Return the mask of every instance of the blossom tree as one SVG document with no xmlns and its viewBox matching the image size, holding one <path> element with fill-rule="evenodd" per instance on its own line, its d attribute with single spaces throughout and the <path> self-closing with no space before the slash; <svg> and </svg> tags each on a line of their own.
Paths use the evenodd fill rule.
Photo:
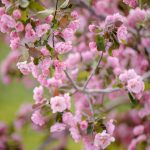
<svg viewBox="0 0 150 150">
<path fill-rule="evenodd" d="M 5 84 L 11 83 L 12 78 L 17 78 L 20 80 L 26 80 L 26 84 L 34 80 L 33 98 L 34 102 L 32 109 L 26 106 L 22 107 L 17 120 L 15 121 L 14 128 L 21 127 L 27 122 L 34 123 L 37 129 L 46 131 L 47 140 L 42 144 L 40 149 L 44 149 L 46 145 L 54 140 L 61 141 L 57 148 L 59 150 L 65 149 L 66 145 L 67 137 L 71 136 L 75 142 L 82 142 L 84 146 L 85 150 L 103 150 L 113 143 L 117 143 L 123 147 L 121 149 L 136 150 L 139 145 L 141 150 L 150 150 L 150 124 L 149 120 L 150 108 L 150 77 L 150 5 L 149 0 L 53 0 L 1 0 L 0 15 L 0 30 L 6 37 L 6 41 L 10 46 L 10 53 L 3 62 L 1 68 L 2 79 Z M 0 146 L 4 150 L 6 141 L 0 142 Z M 31 113 L 31 119 L 29 122 L 30 113 Z M 4 128 L 3 123 L 0 128 Z"/>
</svg>

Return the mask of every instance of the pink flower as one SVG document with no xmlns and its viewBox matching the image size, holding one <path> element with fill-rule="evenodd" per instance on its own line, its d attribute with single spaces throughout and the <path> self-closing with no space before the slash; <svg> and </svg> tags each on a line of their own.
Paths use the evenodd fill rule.
<svg viewBox="0 0 150 150">
<path fill-rule="evenodd" d="M 73 37 L 74 31 L 70 28 L 65 28 L 62 32 L 63 37 L 66 41 L 67 40 L 71 41 Z"/>
<path fill-rule="evenodd" d="M 53 15 L 49 15 L 45 20 L 47 24 L 48 22 L 48 24 L 52 22 L 53 18 Z"/>
<path fill-rule="evenodd" d="M 123 25 L 119 27 L 117 32 L 117 36 L 119 43 L 121 43 L 125 44 L 127 42 L 128 34 L 127 27 Z"/>
<path fill-rule="evenodd" d="M 38 25 L 36 28 L 36 33 L 38 37 L 42 37 L 45 33 L 48 33 L 46 32 L 50 29 L 50 25 L 48 24 L 41 24 L 43 25 Z"/>
<path fill-rule="evenodd" d="M 90 24 L 92 25 L 88 25 L 90 26 L 88 27 L 90 32 L 95 32 L 96 28 L 97 27 L 93 24 Z"/>
<path fill-rule="evenodd" d="M 137 0 L 123 0 L 123 2 L 131 7 L 136 8 L 137 4 Z"/>
<path fill-rule="evenodd" d="M 72 127 L 76 125 L 74 118 L 75 117 L 71 114 L 73 113 L 67 112 L 64 113 L 62 118 L 63 122 L 64 123 L 69 126 Z"/>
<path fill-rule="evenodd" d="M 131 92 L 136 93 L 134 94 L 138 94 L 144 91 L 144 82 L 143 82 L 141 77 L 139 76 L 136 77 L 136 78 L 128 80 L 127 85 L 127 89 Z"/>
<path fill-rule="evenodd" d="M 65 93 L 67 94 L 64 94 L 65 103 L 68 110 L 69 109 L 70 111 L 71 107 L 71 99 L 69 95 L 69 93 Z"/>
<path fill-rule="evenodd" d="M 112 119 L 106 123 L 106 128 L 108 133 L 112 135 L 113 135 L 115 129 L 115 125 L 113 124 L 114 120 Z"/>
<path fill-rule="evenodd" d="M 27 61 L 23 61 L 25 62 L 18 62 L 17 65 L 18 69 L 20 70 L 22 74 L 27 75 L 29 74 L 31 70 L 30 69 L 29 64 L 28 66 Z"/>
<path fill-rule="evenodd" d="M 73 30 L 74 32 L 79 28 L 80 24 L 79 20 L 75 20 L 71 22 L 70 23 L 68 27 L 69 28 Z"/>
<path fill-rule="evenodd" d="M 2 14 L 1 21 L 1 22 L 8 26 L 10 28 L 14 28 L 16 23 L 14 19 L 10 16 L 6 14 L 4 14 L 3 16 Z"/>
<path fill-rule="evenodd" d="M 102 149 L 105 149 L 108 145 L 112 144 L 110 143 L 115 141 L 115 138 L 110 135 L 111 134 L 106 133 L 106 130 L 105 130 L 101 133 L 96 134 L 94 141 L 94 145 L 98 148 L 98 147 Z"/>
<path fill-rule="evenodd" d="M 60 79 L 57 80 L 57 79 L 53 77 L 54 78 L 51 78 L 47 80 L 48 86 L 49 88 L 54 87 L 60 87 L 58 86 L 62 85 L 62 80 Z"/>
<path fill-rule="evenodd" d="M 17 20 L 21 18 L 21 13 L 19 9 L 17 9 L 13 11 L 13 17 Z"/>
<path fill-rule="evenodd" d="M 130 70 L 123 72 L 125 73 L 120 74 L 119 79 L 123 82 L 127 82 L 127 81 L 136 77 L 137 77 L 137 75 L 135 71 L 133 70 L 135 69 L 128 69 Z"/>
<path fill-rule="evenodd" d="M 44 47 L 40 50 L 44 56 L 49 56 L 50 54 L 50 53 L 47 48 Z"/>
<path fill-rule="evenodd" d="M 137 135 L 135 136 L 142 134 L 144 131 L 144 126 L 143 125 L 140 125 L 136 126 L 133 130 L 134 135 Z"/>
<path fill-rule="evenodd" d="M 0 7 L 0 18 L 4 13 L 5 15 L 5 7 Z"/>
<path fill-rule="evenodd" d="M 72 46 L 71 42 L 58 42 L 55 46 L 55 51 L 60 54 L 63 54 L 68 52 L 72 50 Z"/>
<path fill-rule="evenodd" d="M 31 119 L 36 125 L 43 126 L 45 123 L 43 116 L 42 116 L 38 110 L 36 111 L 32 114 Z"/>
<path fill-rule="evenodd" d="M 66 129 L 66 125 L 62 123 L 58 123 L 54 124 L 52 127 L 51 125 L 50 132 L 54 133 L 52 132 L 60 132 L 65 130 Z"/>
<path fill-rule="evenodd" d="M 10 43 L 11 41 L 10 46 L 12 50 L 17 50 L 19 48 L 20 44 L 20 39 L 18 38 L 11 40 Z"/>
<path fill-rule="evenodd" d="M 36 38 L 36 34 L 34 30 L 32 28 L 31 30 L 27 30 L 25 34 L 25 38 L 26 40 L 32 42 L 33 40 L 34 42 Z"/>
<path fill-rule="evenodd" d="M 71 106 L 70 102 L 70 98 L 68 94 L 63 96 L 58 96 L 52 97 L 50 102 L 52 111 L 54 112 L 52 113 L 61 112 L 62 112 L 67 109 L 70 109 L 70 104 Z"/>
<path fill-rule="evenodd" d="M 105 20 L 105 26 L 107 26 L 111 24 L 113 24 L 118 21 L 122 22 L 122 24 L 125 20 L 125 18 L 121 15 L 119 13 L 115 13 L 115 14 L 107 16 Z"/>
<path fill-rule="evenodd" d="M 77 11 L 73 11 L 72 13 L 71 11 L 71 15 L 74 19 L 78 19 L 79 16 Z"/>
<path fill-rule="evenodd" d="M 80 121 L 80 126 L 81 130 L 86 130 L 88 126 L 88 125 L 87 121 L 82 121 L 81 123 Z"/>
<path fill-rule="evenodd" d="M 6 6 L 10 5 L 10 0 L 1 0 L 2 4 L 5 4 Z"/>
<path fill-rule="evenodd" d="M 42 86 L 38 86 L 40 87 L 35 87 L 33 91 L 34 93 L 33 98 L 36 102 L 36 103 L 40 102 L 43 98 L 43 94 L 44 90 Z"/>
<path fill-rule="evenodd" d="M 71 127 L 69 130 L 72 137 L 76 143 L 80 141 L 81 137 L 81 136 L 77 127 Z"/>
<path fill-rule="evenodd" d="M 17 22 L 15 28 L 17 32 L 22 32 L 24 30 L 24 26 L 22 22 Z"/>
</svg>

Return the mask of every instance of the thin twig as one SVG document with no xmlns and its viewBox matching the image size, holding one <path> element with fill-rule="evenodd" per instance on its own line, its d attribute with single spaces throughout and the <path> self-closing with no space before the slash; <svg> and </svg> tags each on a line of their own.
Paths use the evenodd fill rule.
<svg viewBox="0 0 150 150">
<path fill-rule="evenodd" d="M 83 89 L 86 89 L 87 86 L 93 76 L 98 68 L 100 64 L 103 57 L 103 51 L 102 54 L 98 61 L 98 62 L 96 66 L 93 70 L 89 77 L 85 83 Z"/>
<path fill-rule="evenodd" d="M 87 93 L 87 98 L 88 96 L 87 100 L 89 104 L 90 109 L 92 116 L 92 120 L 94 121 L 95 120 L 94 115 L 95 114 L 92 102 L 92 96 L 88 94 Z"/>
<path fill-rule="evenodd" d="M 58 0 L 56 2 L 55 10 L 54 17 L 53 21 L 54 20 L 55 21 L 57 13 L 58 5 Z M 54 31 L 52 35 L 53 49 L 55 46 L 55 44 L 54 37 L 55 39 L 54 35 Z M 53 24 L 54 26 L 54 23 Z"/>
<path fill-rule="evenodd" d="M 67 70 L 64 71 L 67 77 L 70 81 L 74 88 L 79 91 L 79 89 L 80 89 L 71 77 L 71 76 Z"/>
</svg>

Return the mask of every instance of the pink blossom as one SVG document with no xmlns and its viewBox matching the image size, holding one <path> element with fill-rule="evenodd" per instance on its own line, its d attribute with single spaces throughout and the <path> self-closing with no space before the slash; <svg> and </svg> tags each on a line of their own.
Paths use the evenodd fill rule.
<svg viewBox="0 0 150 150">
<path fill-rule="evenodd" d="M 0 18 L 4 13 L 5 15 L 5 7 L 0 7 Z"/>
<path fill-rule="evenodd" d="M 8 26 L 10 28 L 14 28 L 16 23 L 14 19 L 10 16 L 6 14 L 4 14 L 3 16 L 2 14 L 1 21 L 1 22 Z"/>
<path fill-rule="evenodd" d="M 75 19 L 78 19 L 79 16 L 77 10 L 76 12 L 75 10 L 71 12 L 71 16 Z"/>
<path fill-rule="evenodd" d="M 6 6 L 10 5 L 11 1 L 10 3 L 10 0 L 1 0 L 2 4 L 5 4 Z"/>
<path fill-rule="evenodd" d="M 22 22 L 17 22 L 15 28 L 17 32 L 22 32 L 24 30 L 24 26 Z"/>
<path fill-rule="evenodd" d="M 52 113 L 61 112 L 62 112 L 67 109 L 70 109 L 70 104 L 71 106 L 70 102 L 70 98 L 68 94 L 63 96 L 58 96 L 52 97 L 50 102 L 52 111 L 54 112 Z"/>
<path fill-rule="evenodd" d="M 141 78 L 142 77 L 138 76 L 136 78 L 128 80 L 127 85 L 127 89 L 131 92 L 136 93 L 134 94 L 138 94 L 144 91 L 144 83 Z"/>
<path fill-rule="evenodd" d="M 31 120 L 37 125 L 42 126 L 46 123 L 45 122 L 43 117 L 40 113 L 39 110 L 35 111 L 32 115 Z"/>
<path fill-rule="evenodd" d="M 137 4 L 137 0 L 123 0 L 123 2 L 131 7 L 136 8 Z"/>
<path fill-rule="evenodd" d="M 32 30 L 32 26 L 29 22 L 25 27 L 25 30 L 26 32 Z"/>
<path fill-rule="evenodd" d="M 72 29 L 74 32 L 78 29 L 80 25 L 80 21 L 79 20 L 75 20 L 71 22 L 70 23 L 68 27 Z"/>
<path fill-rule="evenodd" d="M 140 125 L 136 126 L 133 130 L 134 135 L 137 135 L 135 136 L 142 134 L 144 130 L 144 126 L 143 125 Z"/>
<path fill-rule="evenodd" d="M 88 125 L 87 121 L 82 121 L 81 123 L 80 121 L 80 126 L 81 130 L 86 130 L 88 126 Z"/>
<path fill-rule="evenodd" d="M 143 22 L 145 19 L 146 15 L 146 11 L 144 10 L 139 9 L 141 8 L 135 8 L 137 9 L 132 10 L 134 9 L 130 10 L 130 12 L 128 16 L 127 21 L 129 26 L 134 27 L 139 23 Z"/>
<path fill-rule="evenodd" d="M 17 50 L 20 46 L 20 39 L 18 38 L 11 40 L 10 43 L 11 41 L 10 46 L 12 50 Z"/>
<path fill-rule="evenodd" d="M 53 19 L 53 15 L 48 15 L 50 16 L 46 17 L 45 21 L 47 22 L 45 23 L 51 23 Z"/>
<path fill-rule="evenodd" d="M 15 31 L 11 31 L 10 35 L 10 39 L 13 40 L 15 39 L 19 39 L 19 34 Z"/>
<path fill-rule="evenodd" d="M 23 61 L 25 62 L 18 62 L 17 65 L 18 69 L 20 70 L 22 74 L 27 75 L 29 74 L 31 70 L 30 69 L 29 64 L 28 66 L 27 61 Z"/>
<path fill-rule="evenodd" d="M 25 38 L 26 40 L 32 42 L 33 40 L 34 42 L 36 38 L 36 34 L 34 30 L 32 29 L 28 30 L 25 32 Z"/>
<path fill-rule="evenodd" d="M 66 112 L 63 114 L 62 121 L 63 119 L 63 123 L 65 123 L 65 124 L 70 126 L 71 127 L 75 126 L 75 121 L 72 113 L 68 112 Z"/>
<path fill-rule="evenodd" d="M 38 86 L 40 87 L 35 87 L 33 91 L 34 95 L 33 94 L 33 98 L 36 102 L 36 103 L 40 102 L 43 98 L 43 94 L 44 90 L 42 86 Z"/>
<path fill-rule="evenodd" d="M 106 123 L 106 128 L 108 133 L 112 135 L 113 135 L 115 129 L 115 125 L 113 124 L 114 120 L 112 119 Z"/>
<path fill-rule="evenodd" d="M 107 26 L 111 24 L 113 24 L 118 21 L 122 22 L 122 24 L 125 20 L 124 16 L 120 15 L 119 13 L 115 13 L 115 14 L 107 16 L 105 20 L 105 25 Z"/>
<path fill-rule="evenodd" d="M 17 20 L 21 18 L 21 13 L 19 9 L 17 9 L 13 11 L 13 17 Z"/>
<path fill-rule="evenodd" d="M 105 149 L 107 146 L 111 144 L 111 142 L 114 142 L 115 140 L 116 139 L 109 134 L 105 132 L 107 131 L 105 130 L 101 133 L 99 133 L 95 135 L 94 144 L 97 148 Z"/>
<path fill-rule="evenodd" d="M 50 54 L 47 48 L 44 47 L 40 50 L 44 56 L 49 56 Z"/>
<path fill-rule="evenodd" d="M 38 25 L 36 28 L 36 33 L 38 37 L 42 37 L 45 33 L 48 33 L 46 32 L 50 29 L 50 25 L 48 24 L 40 24 L 42 25 Z"/>
<path fill-rule="evenodd" d="M 62 31 L 62 35 L 65 40 L 71 41 L 73 37 L 74 31 L 70 28 L 66 28 Z"/>
<path fill-rule="evenodd" d="M 62 80 L 61 79 L 57 79 L 53 77 L 54 78 L 51 78 L 47 80 L 48 86 L 49 88 L 54 87 L 60 87 L 58 86 L 62 85 Z"/>
<path fill-rule="evenodd" d="M 69 109 L 70 111 L 71 107 L 71 99 L 69 95 L 69 93 L 65 93 L 67 94 L 64 94 L 65 103 L 68 110 Z"/>
<path fill-rule="evenodd" d="M 123 72 L 125 73 L 120 74 L 119 78 L 122 82 L 126 82 L 131 79 L 138 77 L 137 76 L 136 71 L 135 73 L 134 69 L 128 69 L 130 70 Z"/>
<path fill-rule="evenodd" d="M 81 136 L 78 129 L 76 128 L 78 127 L 71 127 L 69 130 L 72 137 L 77 144 L 80 140 L 81 138 Z"/>
<path fill-rule="evenodd" d="M 97 27 L 93 24 L 90 24 L 92 25 L 88 25 L 90 26 L 88 27 L 90 32 L 95 32 L 96 28 Z"/>
<path fill-rule="evenodd" d="M 119 27 L 117 33 L 117 37 L 119 42 L 125 44 L 127 42 L 128 34 L 127 27 L 123 25 Z"/>
<path fill-rule="evenodd" d="M 72 50 L 72 46 L 71 42 L 58 42 L 55 46 L 55 51 L 60 54 L 63 54 L 68 52 Z"/>
<path fill-rule="evenodd" d="M 54 124 L 52 127 L 51 125 L 50 132 L 54 133 L 52 132 L 61 132 L 65 130 L 66 129 L 66 125 L 62 123 L 58 123 Z"/>
</svg>

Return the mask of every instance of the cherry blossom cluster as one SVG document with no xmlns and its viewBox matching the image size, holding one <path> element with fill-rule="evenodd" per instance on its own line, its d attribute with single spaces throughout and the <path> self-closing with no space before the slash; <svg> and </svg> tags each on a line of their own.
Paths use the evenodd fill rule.
<svg viewBox="0 0 150 150">
<path fill-rule="evenodd" d="M 0 31 L 6 34 L 6 42 L 8 42 L 11 49 L 10 53 L 4 61 L 1 68 L 3 83 L 10 83 L 13 78 L 23 79 L 26 83 L 31 84 L 31 78 L 34 78 L 33 89 L 33 96 L 34 102 L 32 110 L 26 108 L 25 110 L 32 111 L 31 119 L 38 129 L 48 129 L 50 135 L 55 136 L 55 133 L 67 138 L 68 134 L 77 142 L 82 141 L 86 150 L 94 150 L 105 149 L 112 143 L 116 141 L 122 145 L 126 149 L 131 150 L 135 150 L 138 144 L 142 147 L 149 149 L 149 141 L 147 140 L 149 136 L 148 120 L 150 101 L 149 85 L 150 53 L 150 27 L 149 23 L 150 19 L 150 10 L 147 3 L 143 3 L 135 0 L 94 0 L 89 4 L 85 1 L 76 0 L 52 1 L 27 1 L 1 0 L 3 5 L 0 9 Z M 16 126 L 20 127 L 24 124 L 28 117 L 23 115 L 20 120 L 16 121 Z M 121 106 L 128 106 L 130 109 L 121 114 L 119 112 Z"/>
</svg>

